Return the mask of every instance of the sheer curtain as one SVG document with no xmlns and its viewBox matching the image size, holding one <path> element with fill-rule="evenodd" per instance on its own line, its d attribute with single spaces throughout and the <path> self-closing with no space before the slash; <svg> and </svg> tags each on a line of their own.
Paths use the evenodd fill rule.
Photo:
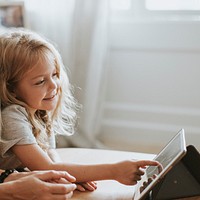
<svg viewBox="0 0 200 200">
<path fill-rule="evenodd" d="M 60 1 L 54 0 L 24 0 L 25 6 L 27 27 L 45 36 L 53 42 L 57 47 L 62 55 L 62 57 L 66 66 L 68 67 L 70 62 L 70 56 L 69 58 L 70 52 L 70 45 L 71 29 L 73 17 L 74 12 L 75 0 L 58 0 Z"/>
<path fill-rule="evenodd" d="M 86 0 L 88 1 L 77 0 L 75 6 L 73 29 L 72 52 L 73 63 L 72 64 L 73 68 L 72 75 L 75 86 L 81 86 L 81 89 L 77 91 L 76 95 L 77 97 L 83 105 L 83 112 L 81 113 L 79 129 L 81 137 L 83 135 L 92 146 L 102 146 L 97 142 L 96 137 L 100 131 L 99 128 L 101 117 L 103 94 L 104 78 L 105 78 L 104 74 L 107 49 L 108 42 L 107 41 L 107 16 L 108 18 L 107 1 L 105 0 Z M 74 140 L 77 142 L 78 140 Z"/>
<path fill-rule="evenodd" d="M 28 27 L 31 29 L 41 33 L 52 40 L 56 44 L 62 55 L 64 63 L 69 69 L 69 77 L 72 83 L 75 87 L 75 95 L 78 100 L 83 106 L 82 112 L 80 114 L 80 118 L 77 132 L 73 137 L 68 137 L 68 141 L 75 146 L 84 147 L 103 147 L 96 139 L 100 131 L 100 126 L 104 88 L 105 78 L 104 73 L 106 61 L 107 49 L 108 44 L 107 39 L 108 11 L 107 0 L 58 0 L 45 0 L 41 1 L 37 0 L 25 0 L 26 11 L 27 15 Z"/>
</svg>

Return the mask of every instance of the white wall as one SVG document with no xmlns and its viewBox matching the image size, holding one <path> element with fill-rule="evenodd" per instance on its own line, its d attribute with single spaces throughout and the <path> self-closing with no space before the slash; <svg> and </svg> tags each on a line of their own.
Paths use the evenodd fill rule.
<svg viewBox="0 0 200 200">
<path fill-rule="evenodd" d="M 117 22 L 110 24 L 110 46 L 107 68 L 107 78 L 104 111 L 101 124 L 101 131 L 99 135 L 99 139 L 108 145 L 116 149 L 150 152 L 158 152 L 171 137 L 183 127 L 186 133 L 186 140 L 188 144 L 193 144 L 200 150 L 200 22 L 174 21 L 149 21 L 125 22 L 127 23 Z"/>
<path fill-rule="evenodd" d="M 106 83 L 103 112 L 100 124 L 100 130 L 98 138 L 107 145 L 116 149 L 152 152 L 157 152 L 180 128 L 185 128 L 187 143 L 195 145 L 200 150 L 200 71 L 200 23 L 198 15 L 180 15 L 171 16 L 166 20 L 168 15 L 165 11 L 165 15 L 158 19 L 156 14 L 151 18 L 143 8 L 144 0 L 134 0 L 134 10 L 129 13 L 129 17 L 121 19 L 110 20 L 109 28 L 109 51 L 107 59 L 106 72 Z M 73 49 L 71 49 L 72 44 L 71 35 L 74 35 L 72 26 L 74 22 L 74 7 L 76 4 L 74 0 L 62 1 L 51 0 L 46 8 L 46 1 L 40 3 L 40 9 L 38 9 L 38 4 L 39 0 L 25 0 L 28 13 L 28 19 L 33 30 L 41 32 L 57 44 L 64 60 L 65 64 L 73 71 L 71 63 Z M 83 85 L 74 85 L 78 87 L 83 88 Z M 85 39 L 83 42 L 88 43 Z"/>
</svg>

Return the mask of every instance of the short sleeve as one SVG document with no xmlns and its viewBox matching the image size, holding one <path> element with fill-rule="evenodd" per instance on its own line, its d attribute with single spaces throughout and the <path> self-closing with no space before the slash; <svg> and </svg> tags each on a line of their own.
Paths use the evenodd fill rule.
<svg viewBox="0 0 200 200">
<path fill-rule="evenodd" d="M 35 138 L 32 132 L 32 127 L 29 121 L 28 120 L 28 115 L 26 111 L 22 106 L 16 105 L 12 105 L 7 107 L 2 111 L 2 121 L 3 123 L 1 136 L 0 147 L 0 152 L 2 157 L 7 156 L 5 155 L 10 155 L 13 153 L 9 150 L 15 145 L 35 144 L 37 143 Z"/>
</svg>

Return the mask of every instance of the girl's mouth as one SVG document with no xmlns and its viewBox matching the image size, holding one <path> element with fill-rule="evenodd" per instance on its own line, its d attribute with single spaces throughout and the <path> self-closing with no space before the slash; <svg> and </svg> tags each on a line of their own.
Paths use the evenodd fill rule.
<svg viewBox="0 0 200 200">
<path fill-rule="evenodd" d="M 58 94 L 54 94 L 54 95 L 47 98 L 42 99 L 44 100 L 53 100 L 57 95 Z"/>
</svg>

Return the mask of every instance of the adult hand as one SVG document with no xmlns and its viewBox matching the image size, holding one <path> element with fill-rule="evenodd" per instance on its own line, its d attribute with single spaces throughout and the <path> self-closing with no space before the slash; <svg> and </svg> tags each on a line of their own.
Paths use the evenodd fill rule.
<svg viewBox="0 0 200 200">
<path fill-rule="evenodd" d="M 93 191 L 97 189 L 97 183 L 95 181 L 91 181 L 89 182 L 83 182 L 75 183 L 77 187 L 76 190 L 83 192 L 86 191 Z M 65 184 L 69 183 L 68 180 L 62 178 L 58 180 L 57 179 L 56 183 L 60 183 Z"/>
<path fill-rule="evenodd" d="M 20 173 L 16 171 L 15 172 L 9 175 L 4 181 L 5 182 L 7 182 L 17 180 L 21 178 L 27 177 L 27 176 L 46 173 L 48 171 L 36 171 L 20 172 Z M 64 183 L 66 183 L 66 181 L 70 182 L 75 182 L 76 179 L 72 176 L 69 173 L 65 172 L 66 174 L 64 179 L 65 181 Z M 54 179 L 53 182 L 55 181 Z M 57 181 L 59 181 L 58 179 Z"/>
<path fill-rule="evenodd" d="M 32 200 L 30 199 L 39 200 L 63 200 L 71 198 L 73 194 L 73 192 L 76 188 L 76 185 L 71 183 L 65 184 L 57 183 L 53 183 L 53 181 L 56 181 L 62 179 L 69 179 L 69 174 L 65 172 L 51 171 L 40 171 L 42 172 L 37 172 L 31 175 L 21 178 L 18 180 L 9 182 L 10 186 L 10 190 L 8 192 L 9 197 L 12 193 L 12 198 L 15 199 L 23 200 L 27 199 Z"/>
</svg>

